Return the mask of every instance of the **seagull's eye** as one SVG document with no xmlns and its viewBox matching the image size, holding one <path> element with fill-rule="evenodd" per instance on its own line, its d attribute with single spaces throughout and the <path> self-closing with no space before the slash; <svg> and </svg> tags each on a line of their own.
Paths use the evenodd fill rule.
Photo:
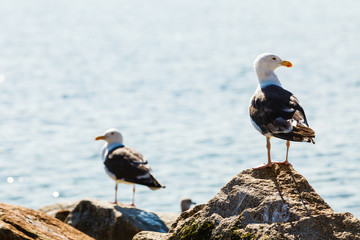
<svg viewBox="0 0 360 240">
<path fill-rule="evenodd" d="M 111 132 L 111 135 L 114 135 L 114 132 Z"/>
<path fill-rule="evenodd" d="M 274 57 L 271 59 L 276 60 L 276 58 Z"/>
</svg>

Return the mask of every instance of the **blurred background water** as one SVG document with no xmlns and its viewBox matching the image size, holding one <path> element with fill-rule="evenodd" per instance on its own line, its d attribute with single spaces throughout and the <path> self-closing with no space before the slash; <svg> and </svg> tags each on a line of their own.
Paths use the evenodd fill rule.
<svg viewBox="0 0 360 240">
<path fill-rule="evenodd" d="M 249 100 L 257 85 L 257 78 L 251 65 L 255 57 L 264 52 L 273 52 L 294 64 L 293 69 L 279 68 L 277 73 L 284 86 L 296 95 L 305 109 L 310 126 L 317 131 L 316 144 L 295 143 L 291 145 L 289 158 L 295 169 L 306 177 L 320 195 L 337 211 L 350 211 L 360 218 L 360 157 L 359 150 L 360 92 L 359 61 L 360 25 L 360 1 L 256 1 L 196 1 L 86 0 L 70 1 L 62 0 L 6 1 L 0 0 L 0 73 L 7 78 L 0 85 L 0 201 L 34 208 L 66 200 L 77 200 L 87 197 L 113 201 L 114 183 L 104 172 L 99 152 L 102 145 L 93 138 L 112 126 L 122 130 L 126 145 L 136 148 L 147 157 L 158 180 L 168 188 L 154 192 L 143 186 L 137 186 L 136 203 L 138 207 L 156 211 L 179 211 L 179 198 L 188 196 L 198 203 L 207 202 L 237 173 L 266 161 L 265 139 L 252 127 L 248 115 Z M 283 161 L 285 156 L 285 141 L 272 139 L 272 160 Z M 131 202 L 132 187 L 120 184 L 119 201 Z"/>
</svg>

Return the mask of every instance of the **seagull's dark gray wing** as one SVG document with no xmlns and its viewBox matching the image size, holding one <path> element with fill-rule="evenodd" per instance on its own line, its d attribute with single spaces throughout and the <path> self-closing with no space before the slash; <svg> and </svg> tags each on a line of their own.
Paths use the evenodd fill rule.
<svg viewBox="0 0 360 240">
<path fill-rule="evenodd" d="M 270 85 L 268 86 L 257 90 L 252 98 L 249 110 L 250 116 L 254 124 L 261 133 L 265 135 L 271 135 L 280 138 L 293 141 L 311 141 L 315 137 L 315 133 L 308 125 L 305 113 L 296 97 L 290 92 L 276 85 Z"/>
<path fill-rule="evenodd" d="M 127 147 L 120 147 L 109 153 L 104 163 L 107 170 L 113 174 L 117 180 L 127 181 L 125 182 L 140 184 L 150 187 L 152 189 L 157 189 L 163 187 L 153 176 L 149 165 L 142 155 L 134 149 Z"/>
</svg>

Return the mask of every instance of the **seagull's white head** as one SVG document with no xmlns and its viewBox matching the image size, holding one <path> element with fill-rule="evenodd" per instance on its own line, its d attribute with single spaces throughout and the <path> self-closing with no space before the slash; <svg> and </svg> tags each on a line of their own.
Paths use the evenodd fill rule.
<svg viewBox="0 0 360 240">
<path fill-rule="evenodd" d="M 254 67 L 258 77 L 260 85 L 262 86 L 266 83 L 267 84 L 275 84 L 280 85 L 280 83 L 275 73 L 274 72 L 275 69 L 281 66 L 292 67 L 292 63 L 288 61 L 282 59 L 274 54 L 270 53 L 263 53 L 256 58 L 254 62 Z"/>
<path fill-rule="evenodd" d="M 107 142 L 108 144 L 115 143 L 119 143 L 123 144 L 123 139 L 122 134 L 118 130 L 114 128 L 109 128 L 111 129 L 106 130 L 104 134 L 96 137 L 95 140 L 103 140 Z"/>
</svg>

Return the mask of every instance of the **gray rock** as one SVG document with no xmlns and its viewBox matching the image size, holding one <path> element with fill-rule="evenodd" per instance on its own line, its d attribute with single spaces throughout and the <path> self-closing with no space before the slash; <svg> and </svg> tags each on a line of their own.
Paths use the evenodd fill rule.
<svg viewBox="0 0 360 240">
<path fill-rule="evenodd" d="M 206 204 L 197 206 L 181 215 L 173 225 L 167 238 L 171 240 L 176 239 L 220 239 L 224 240 L 249 239 L 299 239 L 303 240 L 328 239 L 360 239 L 360 221 L 350 213 L 335 213 L 330 207 L 315 191 L 303 176 L 298 173 L 290 166 L 284 166 L 274 165 L 273 167 L 255 170 L 248 169 L 236 176 L 226 185 L 220 191 L 217 195 Z"/>
<path fill-rule="evenodd" d="M 131 240 L 164 240 L 168 239 L 169 235 L 170 234 L 164 233 L 155 232 L 149 231 L 143 231 L 138 233 L 133 237 L 133 239 Z"/>
<path fill-rule="evenodd" d="M 39 210 L 64 222 L 67 222 L 73 224 L 71 219 L 67 220 L 71 213 L 75 208 L 81 201 L 70 201 L 68 202 L 63 202 L 51 205 L 43 206 Z M 156 218 L 155 225 L 162 222 L 166 227 L 162 226 L 160 231 L 168 230 L 178 217 L 181 214 L 173 212 L 155 212 L 156 217 L 150 213 L 152 217 Z M 93 206 L 94 205 L 98 205 L 102 206 L 102 211 L 106 211 L 103 209 L 110 209 L 110 214 L 112 210 L 113 212 L 120 208 L 133 209 L 135 208 L 121 205 L 117 206 L 113 204 L 106 202 L 102 202 L 98 200 L 92 199 L 86 199 L 82 201 L 91 202 Z M 103 232 L 100 236 L 101 237 L 104 235 L 111 235 L 111 232 L 117 231 L 114 229 L 114 224 L 109 222 L 103 226 L 104 229 L 100 231 Z M 73 225 L 83 230 L 84 219 L 81 220 L 82 223 L 77 223 Z M 138 232 L 140 230 L 137 228 L 130 228 L 131 234 L 134 234 L 134 232 Z M 148 214 L 138 214 L 137 218 L 138 217 L 146 216 L 144 217 L 149 220 Z M 150 226 L 143 226 L 142 230 L 148 230 Z M 127 219 L 133 220 L 135 217 L 127 217 Z M 119 227 L 123 229 L 122 225 L 116 225 L 115 227 Z M 143 211 L 138 209 L 139 212 L 143 212 L 147 213 L 149 212 Z M 105 218 L 109 219 L 109 216 L 105 215 Z M 128 214 L 129 214 L 129 211 L 124 211 Z M 122 222 L 126 225 L 128 223 Z M 120 213 L 121 216 L 124 213 Z M 93 209 L 100 208 L 97 207 Z M 156 230 L 156 228 L 152 228 Z M 95 232 L 92 234 L 96 234 Z M 88 224 L 91 225 L 91 223 Z M 153 233 L 156 234 L 156 232 Z"/>
<path fill-rule="evenodd" d="M 162 220 L 154 213 L 141 210 L 136 208 L 123 205 L 116 205 L 107 202 L 95 200 L 81 200 L 68 216 L 65 222 L 92 237 L 98 240 L 126 240 L 131 239 L 137 233 L 141 231 L 152 231 L 165 233 L 168 232 L 168 228 Z"/>
</svg>

